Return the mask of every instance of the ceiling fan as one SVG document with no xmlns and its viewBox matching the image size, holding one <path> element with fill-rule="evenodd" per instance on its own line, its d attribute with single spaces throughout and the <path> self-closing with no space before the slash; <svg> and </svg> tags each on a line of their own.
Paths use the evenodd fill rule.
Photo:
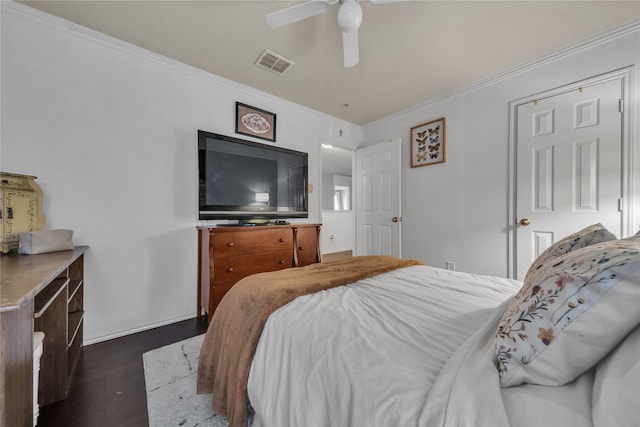
<svg viewBox="0 0 640 427">
<path fill-rule="evenodd" d="M 309 0 L 309 1 L 292 6 L 266 15 L 266 21 L 268 26 L 272 28 L 277 28 L 317 15 L 326 11 L 330 5 L 340 3 L 340 7 L 337 18 L 339 27 L 343 33 L 344 68 L 349 68 L 354 66 L 359 62 L 358 29 L 362 21 L 362 9 L 357 0 Z M 407 0 L 369 0 L 373 3 L 381 4 Z"/>
</svg>

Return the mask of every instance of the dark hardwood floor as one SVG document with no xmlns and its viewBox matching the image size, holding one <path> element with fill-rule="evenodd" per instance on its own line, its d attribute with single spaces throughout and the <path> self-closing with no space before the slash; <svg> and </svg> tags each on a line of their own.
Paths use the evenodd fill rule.
<svg viewBox="0 0 640 427">
<path fill-rule="evenodd" d="M 148 418 L 142 353 L 206 332 L 206 317 L 196 318 L 84 347 L 83 351 L 76 370 L 68 399 L 40 408 L 38 427 L 139 427 L 148 426 Z"/>
</svg>

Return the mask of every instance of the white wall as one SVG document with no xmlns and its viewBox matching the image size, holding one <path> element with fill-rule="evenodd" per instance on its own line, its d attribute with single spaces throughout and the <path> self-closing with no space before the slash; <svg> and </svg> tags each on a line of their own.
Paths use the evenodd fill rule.
<svg viewBox="0 0 640 427">
<path fill-rule="evenodd" d="M 502 276 L 507 276 L 507 218 L 509 206 L 507 202 L 509 147 L 509 102 L 531 95 L 624 67 L 635 65 L 633 88 L 635 100 L 628 108 L 634 108 L 632 140 L 635 151 L 635 175 L 636 201 L 640 201 L 640 135 L 638 131 L 638 96 L 640 56 L 640 24 L 635 24 L 626 30 L 580 44 L 546 58 L 539 59 L 436 100 L 432 100 L 364 127 L 364 145 L 374 144 L 399 135 L 402 139 L 402 249 L 403 257 L 423 260 L 426 264 L 444 268 L 446 261 L 455 261 L 457 270 Z M 409 167 L 409 133 L 411 127 L 443 116 L 447 118 L 446 163 L 413 169 Z M 640 205 L 636 210 L 633 226 L 634 232 L 640 224 Z"/>
<path fill-rule="evenodd" d="M 355 221 L 353 211 L 340 211 L 322 210 L 321 252 L 324 254 L 353 250 L 355 249 L 354 236 L 353 230 Z"/>
<path fill-rule="evenodd" d="M 334 203 L 334 194 L 333 179 L 333 175 L 323 174 L 321 176 L 322 183 L 321 186 L 321 209 L 333 209 Z"/>
<path fill-rule="evenodd" d="M 337 138 L 338 128 L 356 145 L 362 135 L 359 127 L 212 75 L 18 4 L 2 2 L 1 25 L 1 111 L 0 170 L 36 175 L 43 190 L 47 228 L 73 228 L 75 244 L 91 246 L 85 257 L 85 342 L 92 342 L 195 316 L 196 299 L 197 154 L 195 133 L 200 129 L 233 136 L 236 100 L 277 113 L 277 146 L 309 152 L 309 182 L 319 183 L 318 141 Z M 313 192 L 309 199 L 310 222 L 319 222 L 319 193 Z"/>
</svg>

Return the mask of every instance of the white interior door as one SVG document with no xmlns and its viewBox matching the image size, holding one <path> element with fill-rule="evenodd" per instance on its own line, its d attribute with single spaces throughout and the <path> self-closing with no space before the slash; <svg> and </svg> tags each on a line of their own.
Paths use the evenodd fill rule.
<svg viewBox="0 0 640 427">
<path fill-rule="evenodd" d="M 622 232 L 622 184 L 623 180 L 622 157 L 622 115 L 621 100 L 623 95 L 621 78 L 605 81 L 600 81 L 541 99 L 517 106 L 516 113 L 517 136 L 516 143 L 517 158 L 516 163 L 516 277 L 521 280 L 534 259 L 552 243 L 586 226 L 600 222 L 620 237 Z"/>
<path fill-rule="evenodd" d="M 401 178 L 400 157 L 401 139 L 397 138 L 375 145 L 356 150 L 356 164 L 355 168 L 356 180 L 356 255 L 384 255 L 401 256 L 401 244 L 400 240 L 401 226 L 401 212 L 400 208 Z"/>
</svg>

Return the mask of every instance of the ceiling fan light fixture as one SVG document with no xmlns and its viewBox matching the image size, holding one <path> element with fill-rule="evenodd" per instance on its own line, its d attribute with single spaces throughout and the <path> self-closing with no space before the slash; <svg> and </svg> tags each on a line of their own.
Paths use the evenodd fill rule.
<svg viewBox="0 0 640 427">
<path fill-rule="evenodd" d="M 343 33 L 352 33 L 357 31 L 362 21 L 362 9 L 359 3 L 355 0 L 343 0 L 337 15 L 338 25 Z"/>
</svg>

